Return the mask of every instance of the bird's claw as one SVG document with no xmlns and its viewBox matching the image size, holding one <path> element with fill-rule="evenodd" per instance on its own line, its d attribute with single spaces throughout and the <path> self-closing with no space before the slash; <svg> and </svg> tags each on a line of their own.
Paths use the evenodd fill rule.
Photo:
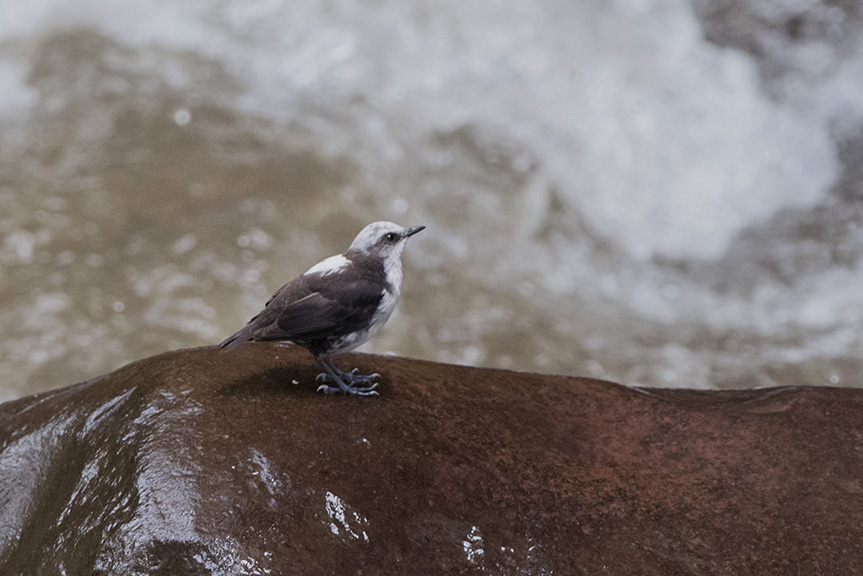
<svg viewBox="0 0 863 576">
<path fill-rule="evenodd" d="M 328 372 L 319 373 L 316 377 L 316 382 L 322 382 L 317 391 L 328 395 L 342 393 L 347 395 L 368 396 L 379 395 L 375 389 L 379 384 L 373 381 L 381 376 L 377 373 L 369 375 L 363 375 L 359 373 L 359 368 L 355 368 L 348 373 L 334 366 L 328 365 Z"/>
<path fill-rule="evenodd" d="M 354 386 L 357 384 L 373 384 L 375 379 L 380 378 L 380 373 L 375 373 L 368 375 L 359 374 L 359 369 L 356 368 L 349 372 L 341 372 L 337 375 L 349 386 Z M 316 376 L 316 382 L 329 383 L 335 382 L 332 376 L 323 371 Z"/>
<path fill-rule="evenodd" d="M 378 374 L 367 375 L 344 379 L 349 386 L 356 386 L 357 384 L 370 385 L 378 385 L 374 380 L 376 378 L 380 378 Z"/>
<path fill-rule="evenodd" d="M 351 372 L 342 374 L 342 376 L 346 383 L 350 386 L 354 385 L 358 383 L 365 384 L 372 384 L 375 378 L 380 378 L 380 376 L 377 372 L 369 375 L 365 375 L 359 374 L 359 368 L 354 368 Z"/>
<path fill-rule="evenodd" d="M 380 394 L 374 389 L 377 385 L 377 384 L 367 387 L 359 388 L 349 387 L 345 390 L 337 386 L 330 386 L 322 383 L 317 389 L 317 391 L 329 395 L 342 393 L 350 395 L 365 396 L 374 396 Z"/>
<path fill-rule="evenodd" d="M 332 395 L 341 392 L 341 388 L 325 385 L 327 384 L 322 384 L 317 388 L 317 392 L 321 392 L 327 395 Z"/>
</svg>

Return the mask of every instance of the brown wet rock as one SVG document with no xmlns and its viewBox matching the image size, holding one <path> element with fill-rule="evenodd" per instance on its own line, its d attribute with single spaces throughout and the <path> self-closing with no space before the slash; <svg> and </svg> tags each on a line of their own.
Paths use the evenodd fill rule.
<svg viewBox="0 0 863 576">
<path fill-rule="evenodd" d="M 315 393 L 315 369 L 309 354 L 297 349 L 255 343 L 225 355 L 212 348 L 173 352 L 134 363 L 98 380 L 0 405 L 0 574 L 52 575 L 393 574 L 656 574 L 783 574 L 854 574 L 863 561 L 863 389 L 808 388 L 726 392 L 640 391 L 597 380 L 497 371 L 364 355 L 342 357 L 340 363 L 383 374 L 380 398 L 328 397 Z"/>
</svg>

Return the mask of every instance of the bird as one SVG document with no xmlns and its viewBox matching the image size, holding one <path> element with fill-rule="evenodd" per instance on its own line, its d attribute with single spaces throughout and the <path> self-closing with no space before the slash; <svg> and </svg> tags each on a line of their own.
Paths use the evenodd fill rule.
<svg viewBox="0 0 863 576">
<path fill-rule="evenodd" d="M 392 315 L 401 292 L 402 270 L 401 256 L 408 238 L 423 230 L 425 226 L 406 228 L 388 221 L 379 221 L 367 225 L 359 232 L 345 252 L 322 260 L 277 290 L 266 303 L 263 310 L 249 321 L 245 327 L 220 343 L 221 352 L 228 352 L 247 342 L 260 341 L 276 341 L 289 342 L 307 349 L 314 357 L 318 366 L 324 370 L 315 379 L 321 383 L 317 390 L 326 394 L 342 393 L 347 395 L 376 396 L 379 374 L 362 375 L 357 368 L 347 373 L 333 364 L 332 356 L 353 350 L 374 336 Z"/>
</svg>

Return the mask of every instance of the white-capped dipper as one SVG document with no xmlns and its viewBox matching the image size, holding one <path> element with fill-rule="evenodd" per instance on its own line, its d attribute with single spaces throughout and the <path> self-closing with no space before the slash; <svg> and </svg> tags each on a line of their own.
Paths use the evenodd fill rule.
<svg viewBox="0 0 863 576">
<path fill-rule="evenodd" d="M 273 295 L 259 314 L 252 318 L 244 328 L 226 339 L 219 345 L 224 353 L 251 341 L 288 341 L 310 350 L 323 372 L 316 378 L 324 383 L 317 389 L 327 394 L 339 393 L 364 396 L 377 395 L 375 379 L 379 374 L 361 375 L 358 371 L 344 372 L 332 363 L 331 356 L 353 350 L 371 338 L 391 316 L 400 293 L 402 280 L 401 256 L 408 238 L 426 227 L 420 226 L 407 229 L 390 222 L 381 221 L 369 224 L 357 235 L 346 252 L 323 260 L 281 288 Z"/>
</svg>

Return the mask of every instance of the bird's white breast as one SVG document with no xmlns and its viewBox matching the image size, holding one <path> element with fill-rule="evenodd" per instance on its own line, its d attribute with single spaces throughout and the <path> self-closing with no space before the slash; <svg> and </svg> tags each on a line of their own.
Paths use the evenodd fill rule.
<svg viewBox="0 0 863 576">
<path fill-rule="evenodd" d="M 383 293 L 381 301 L 374 315 L 371 328 L 372 334 L 376 333 L 392 314 L 394 310 L 400 294 L 402 281 L 402 267 L 400 258 L 397 256 L 384 261 L 384 270 L 387 282 L 387 286 Z"/>
<path fill-rule="evenodd" d="M 397 298 L 400 292 L 403 274 L 402 271 L 402 264 L 400 256 L 403 249 L 403 246 L 402 249 L 395 253 L 389 255 L 383 262 L 385 278 L 387 282 L 392 288 L 392 290 Z"/>
</svg>

